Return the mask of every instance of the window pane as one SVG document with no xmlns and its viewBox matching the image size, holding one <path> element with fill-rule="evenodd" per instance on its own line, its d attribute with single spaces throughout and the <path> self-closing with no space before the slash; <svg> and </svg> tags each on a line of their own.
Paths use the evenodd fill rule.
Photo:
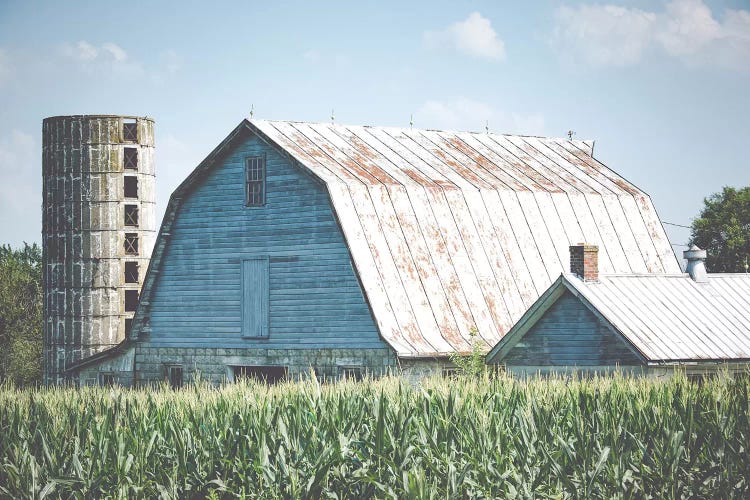
<svg viewBox="0 0 750 500">
<path fill-rule="evenodd" d="M 139 267 L 138 262 L 125 262 L 125 283 L 138 283 L 139 279 Z"/>
<path fill-rule="evenodd" d="M 137 122 L 134 120 L 123 123 L 123 140 L 129 142 L 137 142 Z"/>
<path fill-rule="evenodd" d="M 124 196 L 128 198 L 138 198 L 138 178 L 134 176 L 124 176 Z"/>
<path fill-rule="evenodd" d="M 125 312 L 132 312 L 136 310 L 138 303 L 138 290 L 125 290 Z"/>
<path fill-rule="evenodd" d="M 246 158 L 246 204 L 249 206 L 263 206 L 265 203 L 265 157 Z"/>
<path fill-rule="evenodd" d="M 126 254 L 137 255 L 138 253 L 138 233 L 126 233 L 124 243 L 124 250 Z"/>
<path fill-rule="evenodd" d="M 130 148 L 126 147 L 124 150 L 124 162 L 123 164 L 125 169 L 138 169 L 138 152 L 137 148 Z"/>
<path fill-rule="evenodd" d="M 124 224 L 127 226 L 138 226 L 138 205 L 125 205 L 124 216 Z"/>
</svg>

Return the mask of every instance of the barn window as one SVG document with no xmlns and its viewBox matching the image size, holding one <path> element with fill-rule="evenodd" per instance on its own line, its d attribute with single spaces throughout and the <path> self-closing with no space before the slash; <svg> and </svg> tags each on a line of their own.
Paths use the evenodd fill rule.
<svg viewBox="0 0 750 500">
<path fill-rule="evenodd" d="M 180 389 L 183 385 L 183 367 L 180 365 L 168 365 L 166 368 L 167 380 L 169 384 L 172 389 Z"/>
<path fill-rule="evenodd" d="M 233 366 L 234 381 L 239 381 L 245 379 L 257 381 L 272 385 L 282 381 L 287 378 L 287 368 L 283 366 Z"/>
<path fill-rule="evenodd" d="M 139 266 L 138 262 L 132 261 L 128 261 L 130 262 L 125 262 L 125 283 L 138 283 L 139 279 Z"/>
<path fill-rule="evenodd" d="M 116 378 L 114 373 L 99 373 L 99 382 L 100 386 L 105 387 L 110 387 L 114 386 L 116 382 Z"/>
<path fill-rule="evenodd" d="M 124 148 L 123 163 L 124 169 L 138 170 L 138 152 L 137 148 L 126 147 Z"/>
<path fill-rule="evenodd" d="M 129 198 L 138 198 L 138 178 L 135 176 L 124 176 L 124 197 Z"/>
<path fill-rule="evenodd" d="M 138 233 L 125 233 L 124 248 L 125 253 L 129 255 L 138 255 Z"/>
<path fill-rule="evenodd" d="M 134 312 L 136 309 L 139 301 L 138 290 L 125 290 L 125 312 Z"/>
<path fill-rule="evenodd" d="M 126 142 L 137 142 L 137 121 L 134 119 L 123 119 L 123 140 Z"/>
<path fill-rule="evenodd" d="M 246 175 L 246 205 L 250 207 L 259 207 L 265 205 L 265 178 L 266 176 L 265 159 L 264 155 L 259 157 L 251 157 L 246 159 L 245 171 Z"/>
<path fill-rule="evenodd" d="M 340 367 L 340 372 L 342 380 L 343 379 L 355 381 L 361 381 L 363 378 L 363 374 L 362 367 Z"/>
</svg>

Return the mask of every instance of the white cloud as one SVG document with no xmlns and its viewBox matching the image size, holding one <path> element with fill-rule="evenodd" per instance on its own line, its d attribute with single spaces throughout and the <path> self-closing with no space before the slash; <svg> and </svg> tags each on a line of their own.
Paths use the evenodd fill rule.
<svg viewBox="0 0 750 500">
<path fill-rule="evenodd" d="M 555 32 L 555 42 L 560 53 L 569 55 L 573 50 L 587 62 L 593 65 L 607 65 L 622 66 L 632 64 L 638 61 L 650 42 L 656 15 L 636 9 L 629 9 L 611 5 L 583 5 L 577 8 L 561 7 L 556 11 L 557 25 Z"/>
<path fill-rule="evenodd" d="M 472 131 L 483 131 L 487 125 L 492 132 L 504 133 L 542 134 L 544 129 L 544 117 L 540 114 L 524 114 L 513 112 L 503 112 L 496 110 L 489 104 L 464 97 L 459 97 L 448 101 L 428 100 L 418 109 L 414 117 L 416 127 L 423 128 Z"/>
<path fill-rule="evenodd" d="M 592 65 L 607 66 L 624 66 L 639 63 L 648 50 L 658 50 L 669 56 L 678 58 L 688 65 L 717 65 L 737 69 L 750 69 L 750 10 L 725 10 L 723 20 L 717 20 L 707 5 L 701 0 L 673 0 L 667 4 L 664 12 L 652 12 L 612 5 L 579 6 L 575 8 L 561 7 L 557 9 L 553 41 L 560 53 L 567 58 L 582 60 Z"/>
<path fill-rule="evenodd" d="M 504 41 L 498 37 L 489 20 L 477 12 L 472 12 L 465 20 L 457 22 L 439 31 L 426 31 L 423 35 L 424 42 L 428 47 L 435 48 L 449 47 L 474 57 L 496 60 L 504 60 L 506 55 Z"/>
<path fill-rule="evenodd" d="M 80 41 L 74 45 L 65 45 L 65 53 L 70 57 L 83 61 L 90 61 L 96 59 L 99 53 L 97 48 L 85 41 Z"/>
<path fill-rule="evenodd" d="M 117 45 L 113 43 L 104 43 L 102 46 L 103 51 L 111 56 L 115 61 L 120 62 L 127 60 L 127 53 L 122 48 Z"/>
<path fill-rule="evenodd" d="M 63 55 L 78 62 L 85 70 L 94 72 L 106 70 L 120 74 L 126 74 L 141 75 L 144 71 L 142 64 L 140 62 L 132 60 L 124 49 L 115 43 L 109 42 L 104 43 L 100 46 L 96 46 L 86 41 L 82 40 L 74 44 L 63 44 L 62 49 Z"/>
</svg>

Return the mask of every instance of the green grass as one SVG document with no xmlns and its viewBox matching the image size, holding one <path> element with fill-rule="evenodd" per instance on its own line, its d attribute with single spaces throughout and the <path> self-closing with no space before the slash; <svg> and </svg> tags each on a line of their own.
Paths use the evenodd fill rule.
<svg viewBox="0 0 750 500">
<path fill-rule="evenodd" d="M 748 377 L 736 381 L 722 377 L 697 386 L 680 377 L 667 381 L 614 378 L 568 382 L 560 379 L 519 381 L 503 377 L 492 379 L 479 377 L 454 380 L 433 379 L 416 388 L 394 378 L 320 386 L 314 382 L 284 384 L 269 388 L 251 383 L 215 388 L 194 385 L 179 391 L 108 389 L 103 388 L 30 390 L 0 387 L 0 496 L 12 498 L 71 497 L 207 497 L 456 498 L 460 497 L 741 498 L 750 496 L 748 445 L 750 441 Z"/>
</svg>

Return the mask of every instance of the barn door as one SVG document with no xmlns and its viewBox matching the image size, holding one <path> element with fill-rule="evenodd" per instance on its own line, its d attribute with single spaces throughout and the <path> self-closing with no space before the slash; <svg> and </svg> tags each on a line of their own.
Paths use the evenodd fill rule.
<svg viewBox="0 0 750 500">
<path fill-rule="evenodd" d="M 242 261 L 242 337 L 256 337 L 268 337 L 269 311 L 269 260 L 266 256 Z"/>
</svg>

